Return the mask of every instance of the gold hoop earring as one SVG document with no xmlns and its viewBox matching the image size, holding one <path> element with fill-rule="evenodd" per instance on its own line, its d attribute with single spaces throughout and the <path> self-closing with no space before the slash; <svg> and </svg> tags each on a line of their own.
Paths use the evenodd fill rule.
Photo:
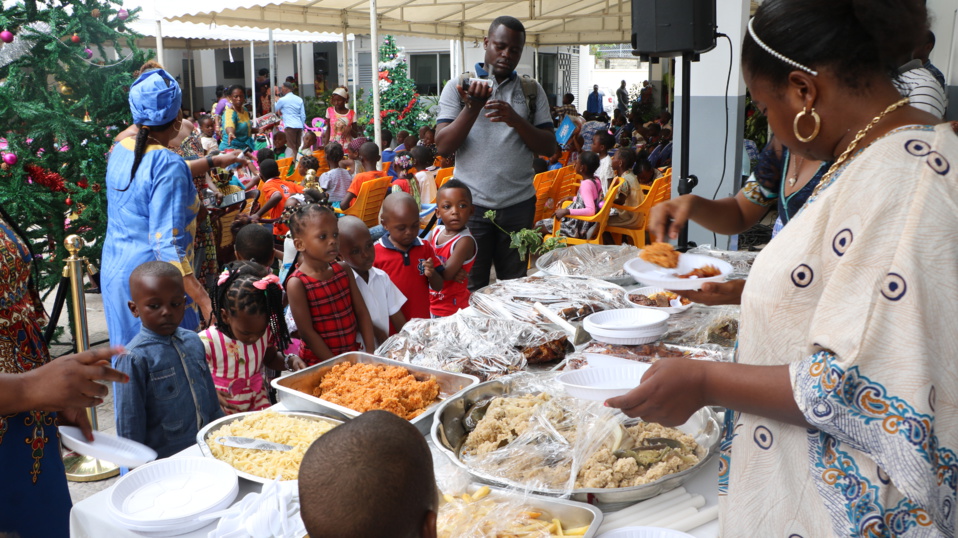
<svg viewBox="0 0 958 538">
<path fill-rule="evenodd" d="M 816 112 L 814 107 L 812 107 L 810 113 L 807 107 L 796 115 L 793 122 L 793 133 L 800 142 L 807 143 L 815 139 L 819 135 L 821 124 L 821 118 Z M 799 122 L 801 118 L 810 114 L 815 123 L 815 127 L 811 135 L 807 137 L 802 136 L 799 131 Z"/>
</svg>

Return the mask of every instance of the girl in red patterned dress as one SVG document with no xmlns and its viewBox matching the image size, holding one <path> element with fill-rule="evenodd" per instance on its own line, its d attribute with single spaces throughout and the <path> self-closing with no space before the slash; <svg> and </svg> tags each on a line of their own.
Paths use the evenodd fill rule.
<svg viewBox="0 0 958 538">
<path fill-rule="evenodd" d="M 229 264 L 220 275 L 212 297 L 216 325 L 200 333 L 221 406 L 226 414 L 264 409 L 270 405 L 267 393 L 268 387 L 264 377 L 264 365 L 274 370 L 298 370 L 305 366 L 296 355 L 285 356 L 279 351 L 289 347 L 290 339 L 283 314 L 282 291 L 277 277 L 255 262 L 242 261 Z"/>
<path fill-rule="evenodd" d="M 443 274 L 444 284 L 441 291 L 430 290 L 430 311 L 433 318 L 451 315 L 468 306 L 470 293 L 465 282 L 455 280 L 461 270 L 468 274 L 474 264 L 477 253 L 477 243 L 466 226 L 474 211 L 471 192 L 467 185 L 454 177 L 440 187 L 436 196 L 436 212 L 442 223 L 433 229 L 427 240 L 446 269 Z"/>
<path fill-rule="evenodd" d="M 288 222 L 300 262 L 298 267 L 288 278 L 286 284 L 290 311 L 298 328 L 299 336 L 305 345 L 301 353 L 306 365 L 312 365 L 344 353 L 361 349 L 356 339 L 357 329 L 364 342 L 375 342 L 371 319 L 351 271 L 336 262 L 339 252 L 337 218 L 329 208 L 316 204 L 309 204 L 296 209 Z"/>
</svg>

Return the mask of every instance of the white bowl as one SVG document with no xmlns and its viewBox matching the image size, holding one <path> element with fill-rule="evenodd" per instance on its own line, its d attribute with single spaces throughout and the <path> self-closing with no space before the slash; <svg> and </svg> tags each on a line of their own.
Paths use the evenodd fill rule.
<svg viewBox="0 0 958 538">
<path fill-rule="evenodd" d="M 627 359 L 615 356 L 598 353 L 581 353 L 586 360 L 586 366 L 589 368 L 624 368 L 635 367 L 647 369 L 651 364 Z"/>
<path fill-rule="evenodd" d="M 640 309 L 627 308 L 621 309 L 608 310 L 591 314 L 583 320 L 598 329 L 606 330 L 627 331 L 639 330 L 646 328 L 651 329 L 667 325 L 669 314 L 658 309 Z"/>
<path fill-rule="evenodd" d="M 678 267 L 673 269 L 667 269 L 638 258 L 633 259 L 625 263 L 624 268 L 630 274 L 639 282 L 651 286 L 674 290 L 699 290 L 704 282 L 723 282 L 733 271 L 733 267 L 727 262 L 710 256 L 691 254 L 680 254 L 678 263 Z M 687 273 L 707 265 L 713 265 L 720 271 L 720 275 L 706 278 L 679 278 L 675 275 Z"/>
<path fill-rule="evenodd" d="M 666 332 L 661 333 L 661 334 L 648 336 L 628 337 L 618 337 L 592 334 L 594 340 L 608 344 L 628 346 L 647 344 L 650 344 L 659 341 Z"/>
<path fill-rule="evenodd" d="M 695 304 L 691 302 L 686 305 L 667 307 L 659 307 L 640 305 L 628 300 L 636 308 L 647 309 L 651 309 L 664 312 L 671 314 L 675 314 L 683 312 L 691 308 Z M 657 287 L 644 287 L 629 291 L 627 296 L 633 294 L 640 294 L 649 296 L 666 291 L 665 289 Z"/>
<path fill-rule="evenodd" d="M 158 454 L 151 448 L 138 442 L 102 432 L 94 432 L 94 442 L 89 442 L 84 438 L 80 429 L 72 426 L 60 426 L 59 429 L 62 442 L 68 448 L 79 454 L 91 457 L 125 467 L 135 467 L 143 465 L 156 459 Z"/>
<path fill-rule="evenodd" d="M 111 512 L 120 523 L 129 526 L 166 527 L 193 522 L 200 516 L 218 509 L 232 502 L 238 493 L 238 478 L 233 467 L 222 461 L 206 458 L 167 458 L 133 470 L 118 481 L 110 494 L 109 503 Z"/>
<path fill-rule="evenodd" d="M 601 534 L 597 538 L 694 538 L 686 533 L 669 529 L 652 527 L 624 527 Z"/>
<path fill-rule="evenodd" d="M 560 374 L 557 378 L 567 393 L 577 398 L 596 401 L 603 401 L 610 398 L 624 395 L 639 385 L 642 377 L 651 365 L 644 365 L 637 363 L 637 366 L 621 367 L 590 368 L 571 371 Z"/>
</svg>

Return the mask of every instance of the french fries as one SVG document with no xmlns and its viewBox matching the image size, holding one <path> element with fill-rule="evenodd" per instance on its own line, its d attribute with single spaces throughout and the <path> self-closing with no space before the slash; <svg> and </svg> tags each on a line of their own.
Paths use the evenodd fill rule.
<svg viewBox="0 0 958 538">
<path fill-rule="evenodd" d="M 457 497 L 447 494 L 442 495 L 445 502 L 440 508 L 438 526 L 440 538 L 449 538 L 467 535 L 471 538 L 545 538 L 555 536 L 583 536 L 590 526 L 571 528 L 564 528 L 562 522 L 541 510 L 526 506 L 516 506 L 510 501 L 489 497 L 490 488 L 483 486 L 471 494 L 465 493 Z"/>
</svg>

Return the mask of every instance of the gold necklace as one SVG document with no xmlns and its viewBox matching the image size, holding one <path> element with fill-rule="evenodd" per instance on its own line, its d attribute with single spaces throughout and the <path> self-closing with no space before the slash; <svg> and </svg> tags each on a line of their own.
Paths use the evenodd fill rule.
<svg viewBox="0 0 958 538">
<path fill-rule="evenodd" d="M 910 99 L 906 97 L 890 105 L 879 114 L 872 119 L 864 128 L 860 130 L 844 151 L 831 166 L 813 191 L 810 199 L 815 198 L 822 189 L 831 183 L 836 172 L 843 166 L 850 156 L 856 149 L 858 144 L 875 125 L 888 114 L 909 103 Z"/>
<path fill-rule="evenodd" d="M 804 162 L 804 157 L 799 156 L 795 164 L 794 169 L 794 173 L 789 177 L 787 181 L 789 187 L 794 187 L 795 183 L 796 184 L 801 167 Z"/>
</svg>

